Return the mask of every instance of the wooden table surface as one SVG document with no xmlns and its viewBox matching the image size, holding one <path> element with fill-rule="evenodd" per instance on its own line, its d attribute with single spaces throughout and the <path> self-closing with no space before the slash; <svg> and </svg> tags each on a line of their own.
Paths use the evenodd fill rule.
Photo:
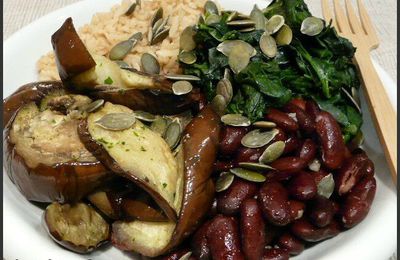
<svg viewBox="0 0 400 260">
<path fill-rule="evenodd" d="M 393 80 L 397 81 L 397 21 L 396 17 L 397 5 L 397 0 L 364 0 L 364 3 L 372 19 L 379 36 L 381 43 L 378 49 L 372 52 L 373 58 L 386 70 Z M 42 16 L 61 7 L 80 1 L 77 0 L 4 0 L 4 4 L 3 21 L 4 25 L 3 34 L 5 40 L 19 29 Z M 306 0 L 313 14 L 317 16 L 321 16 L 320 0 Z"/>
</svg>

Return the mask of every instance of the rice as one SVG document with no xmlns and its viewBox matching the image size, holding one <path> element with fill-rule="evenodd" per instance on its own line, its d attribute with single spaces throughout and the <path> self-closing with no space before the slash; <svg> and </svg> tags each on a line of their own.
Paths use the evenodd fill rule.
<svg viewBox="0 0 400 260">
<path fill-rule="evenodd" d="M 132 50 L 125 58 L 124 61 L 134 68 L 140 70 L 140 58 L 143 53 L 149 53 L 155 56 L 159 62 L 163 73 L 179 73 L 179 65 L 177 61 L 177 56 L 179 53 L 179 38 L 181 33 L 187 26 L 195 24 L 203 10 L 206 0 L 142 0 L 141 8 L 137 7 L 133 14 L 129 16 L 123 15 L 132 3 L 130 0 L 123 0 L 121 4 L 114 5 L 109 12 L 96 13 L 92 18 L 90 23 L 85 25 L 78 30 L 79 35 L 90 52 L 99 55 L 107 55 L 111 48 L 117 43 L 127 39 L 135 33 L 139 32 L 143 32 L 143 38 Z M 170 16 L 169 23 L 170 29 L 169 36 L 160 43 L 150 46 L 147 37 L 150 26 L 150 21 L 153 15 L 161 6 L 164 11 L 164 18 Z M 54 53 L 50 52 L 39 59 L 37 66 L 39 76 L 39 80 L 58 80 L 59 77 L 56 66 Z"/>
</svg>

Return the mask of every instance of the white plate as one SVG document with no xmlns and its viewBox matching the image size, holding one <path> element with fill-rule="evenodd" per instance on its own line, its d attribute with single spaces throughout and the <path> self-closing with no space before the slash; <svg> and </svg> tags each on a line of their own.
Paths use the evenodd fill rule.
<svg viewBox="0 0 400 260">
<path fill-rule="evenodd" d="M 377 182 L 378 187 L 374 203 L 368 216 L 363 222 L 354 228 L 305 251 L 294 259 L 361 259 L 365 260 L 388 259 L 396 249 L 397 211 L 396 205 L 397 193 L 391 181 L 390 174 L 364 99 L 363 97 L 364 124 L 363 129 L 366 139 L 365 146 L 368 154 L 375 163 Z M 3 207 L 4 216 L 3 223 L 4 231 L 3 236 L 4 256 L 6 260 L 17 259 L 55 259 L 59 260 L 88 259 L 132 259 L 132 255 L 120 251 L 112 247 L 97 251 L 88 256 L 74 254 L 56 245 L 47 235 L 41 225 L 41 218 L 42 210 L 27 201 L 11 182 L 5 173 L 3 173 L 4 202 Z M 37 80 L 35 65 L 40 56 L 51 50 L 50 35 L 59 28 L 66 18 L 73 17 L 75 25 L 78 27 L 90 21 L 92 14 L 99 11 L 106 11 L 120 0 L 85 0 L 56 11 L 36 21 L 17 32 L 4 43 L 4 56 L 3 65 L 4 79 L 3 84 L 5 98 L 22 85 Z M 267 1 L 229 0 L 220 0 L 223 7 L 249 13 L 254 2 L 261 7 L 266 7 Z M 382 68 L 375 64 L 393 104 L 396 105 L 396 85 Z"/>
</svg>

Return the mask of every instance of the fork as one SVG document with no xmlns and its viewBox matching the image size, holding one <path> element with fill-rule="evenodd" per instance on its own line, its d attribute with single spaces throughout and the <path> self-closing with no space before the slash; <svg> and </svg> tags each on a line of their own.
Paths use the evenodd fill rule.
<svg viewBox="0 0 400 260">
<path fill-rule="evenodd" d="M 354 59 L 359 69 L 361 75 L 368 104 L 370 108 L 373 120 L 389 166 L 394 183 L 397 185 L 397 114 L 394 110 L 382 83 L 372 63 L 369 52 L 379 46 L 379 40 L 368 14 L 361 0 L 357 0 L 360 19 L 356 16 L 350 0 L 345 0 L 346 13 L 342 8 L 338 0 L 333 0 L 334 16 L 330 10 L 328 0 L 322 0 L 322 10 L 325 20 L 332 20 L 332 24 L 336 29 L 340 35 L 352 41 L 353 45 L 357 48 Z"/>
</svg>

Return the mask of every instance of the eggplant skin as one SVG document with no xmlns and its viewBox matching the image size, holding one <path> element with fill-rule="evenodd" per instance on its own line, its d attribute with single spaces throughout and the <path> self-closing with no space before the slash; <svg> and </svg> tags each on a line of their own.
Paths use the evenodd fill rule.
<svg viewBox="0 0 400 260">
<path fill-rule="evenodd" d="M 51 42 L 54 50 L 56 54 L 56 62 L 60 77 L 62 81 L 68 80 L 70 78 L 84 71 L 86 71 L 96 66 L 96 64 L 94 60 L 79 37 L 73 25 L 72 19 L 70 16 L 64 23 L 61 28 L 54 33 L 51 38 Z"/>
<path fill-rule="evenodd" d="M 28 200 L 49 203 L 54 201 L 65 202 L 73 202 L 78 201 L 97 187 L 111 178 L 111 173 L 98 161 L 84 163 L 75 162 L 56 164 L 51 166 L 40 164 L 33 168 L 28 167 L 24 158 L 16 152 L 14 144 L 10 142 L 10 137 L 9 133 L 14 119 L 19 109 L 26 104 L 33 102 L 38 102 L 49 93 L 58 89 L 63 89 L 62 83 L 57 81 L 51 81 L 49 82 L 43 82 L 31 83 L 23 86 L 10 96 L 3 101 L 3 127 L 3 162 L 8 175 L 21 192 Z"/>
<path fill-rule="evenodd" d="M 186 127 L 184 132 L 182 141 L 184 154 L 184 193 L 183 202 L 177 225 L 168 248 L 169 251 L 177 246 L 186 238 L 196 230 L 203 220 L 211 208 L 213 202 L 215 190 L 214 183 L 211 177 L 213 170 L 213 165 L 216 159 L 218 150 L 220 131 L 220 118 L 210 106 L 205 106 L 200 112 Z"/>
</svg>

